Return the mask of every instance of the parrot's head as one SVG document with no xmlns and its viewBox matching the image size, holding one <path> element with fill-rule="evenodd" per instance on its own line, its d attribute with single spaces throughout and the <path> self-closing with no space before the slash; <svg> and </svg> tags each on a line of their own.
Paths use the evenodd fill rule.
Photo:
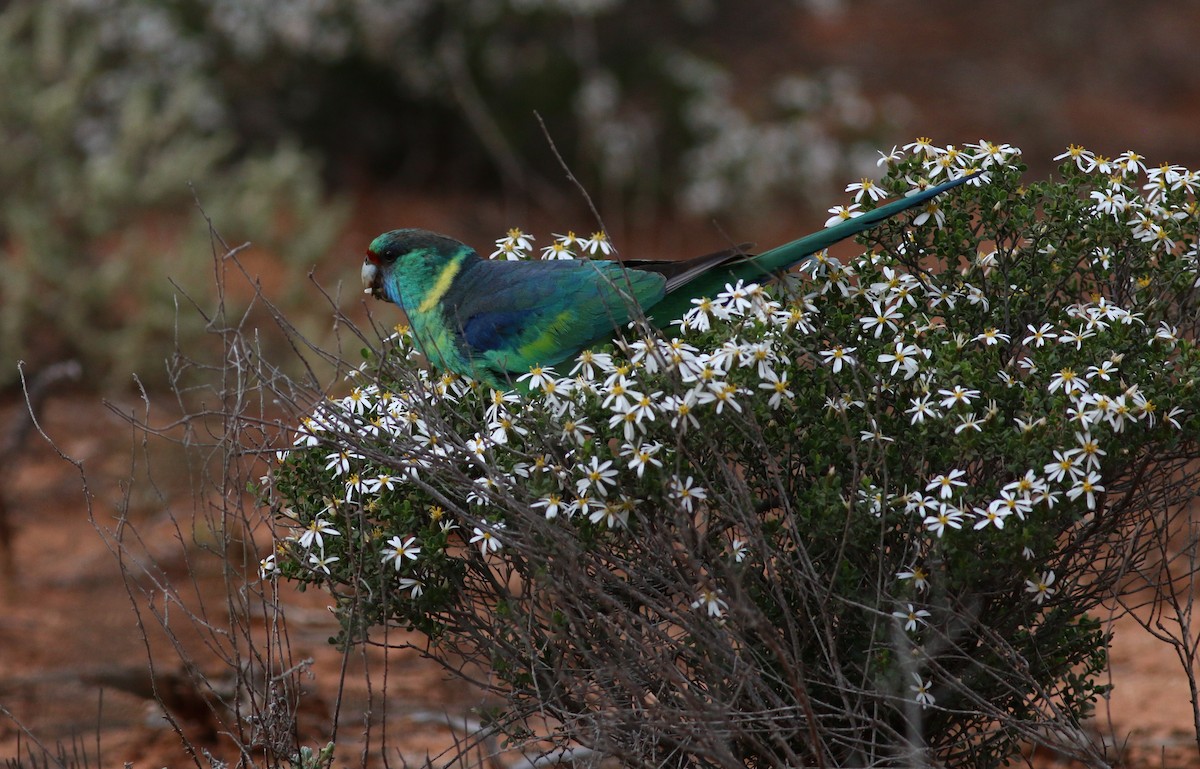
<svg viewBox="0 0 1200 769">
<path fill-rule="evenodd" d="M 404 306 L 404 297 L 418 304 L 451 264 L 457 264 L 465 255 L 478 258 L 472 249 L 457 240 L 422 229 L 398 229 L 379 235 L 369 245 L 361 270 L 364 292 L 380 299 Z"/>
</svg>

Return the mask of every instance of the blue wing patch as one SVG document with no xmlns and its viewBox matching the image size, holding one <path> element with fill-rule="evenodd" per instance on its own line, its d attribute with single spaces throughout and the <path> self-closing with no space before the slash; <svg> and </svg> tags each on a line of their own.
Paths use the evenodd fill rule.
<svg viewBox="0 0 1200 769">
<path fill-rule="evenodd" d="M 526 330 L 533 317 L 538 314 L 535 309 L 520 309 L 483 312 L 473 315 L 462 324 L 463 339 L 469 347 L 477 352 L 489 351 L 504 348 L 512 343 Z"/>
</svg>

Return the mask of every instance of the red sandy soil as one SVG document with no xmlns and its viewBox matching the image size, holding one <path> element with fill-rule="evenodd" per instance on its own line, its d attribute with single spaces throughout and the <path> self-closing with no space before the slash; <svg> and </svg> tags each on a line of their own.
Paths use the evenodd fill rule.
<svg viewBox="0 0 1200 769">
<path fill-rule="evenodd" d="M 226 628 L 225 594 L 217 557 L 202 550 L 203 531 L 192 537 L 193 500 L 175 448 L 160 440 L 151 447 L 158 491 L 150 494 L 147 476 L 131 462 L 139 462 L 129 426 L 88 394 L 50 399 L 43 426 L 66 454 L 83 462 L 93 500 L 90 519 L 79 472 L 35 434 L 20 456 L 11 485 L 4 489 L 16 531 L 10 573 L 0 581 L 0 708 L 0 761 L 42 753 L 29 747 L 31 735 L 56 754 L 60 742 L 70 754 L 85 753 L 91 766 L 175 767 L 193 764 L 150 692 L 146 649 L 152 650 L 161 688 L 180 702 L 176 712 L 187 736 L 220 758 L 235 759 L 229 739 L 211 735 L 211 722 L 183 675 L 179 658 L 139 596 L 146 633 L 142 632 L 110 541 L 98 529 L 114 531 L 120 509 L 128 510 L 127 536 L 136 531 L 144 542 L 132 551 L 151 554 L 194 612 L 205 601 L 207 620 Z M 376 766 L 385 754 L 393 765 L 420 764 L 453 746 L 484 699 L 463 683 L 449 683 L 439 667 L 406 649 L 389 653 L 357 651 L 349 655 L 339 722 L 337 765 L 358 766 L 365 748 Z M 320 749 L 329 739 L 344 657 L 326 641 L 339 629 L 317 593 L 301 594 L 287 585 L 281 590 L 293 660 L 312 658 L 311 675 L 301 676 L 303 744 Z M 203 649 L 181 606 L 175 606 L 170 626 L 214 680 L 228 672 Z M 365 670 L 377 692 L 368 714 Z M 8 403 L 0 412 L 7 424 L 20 404 Z M 127 504 L 123 482 L 137 476 Z M 372 744 L 364 743 L 369 721 Z"/>
</svg>

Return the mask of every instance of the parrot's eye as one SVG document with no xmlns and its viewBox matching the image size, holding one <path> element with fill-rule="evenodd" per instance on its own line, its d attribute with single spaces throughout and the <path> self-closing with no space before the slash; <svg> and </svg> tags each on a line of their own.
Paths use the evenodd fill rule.
<svg viewBox="0 0 1200 769">
<path fill-rule="evenodd" d="M 401 250 L 391 246 L 376 250 L 368 247 L 366 259 L 370 262 L 381 267 L 390 265 L 396 261 L 404 252 Z"/>
</svg>

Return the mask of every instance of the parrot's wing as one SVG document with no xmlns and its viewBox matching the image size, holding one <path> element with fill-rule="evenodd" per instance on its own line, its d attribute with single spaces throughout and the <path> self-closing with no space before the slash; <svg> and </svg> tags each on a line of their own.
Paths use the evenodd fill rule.
<svg viewBox="0 0 1200 769">
<path fill-rule="evenodd" d="M 683 260 L 671 261 L 626 259 L 621 262 L 626 268 L 655 272 L 667 278 L 665 288 L 668 293 L 681 286 L 687 284 L 701 275 L 720 266 L 738 263 L 753 257 L 749 251 L 755 245 L 751 243 L 743 243 L 736 246 L 712 253 Z"/>
<path fill-rule="evenodd" d="M 614 262 L 576 260 L 570 261 L 499 262 L 485 261 L 476 263 L 459 275 L 443 300 L 448 322 L 459 330 L 460 350 L 476 366 L 487 368 L 501 375 L 526 373 L 533 365 L 551 365 L 561 362 L 629 320 L 637 311 L 653 305 L 664 296 L 665 279 L 659 274 L 623 269 Z"/>
</svg>

